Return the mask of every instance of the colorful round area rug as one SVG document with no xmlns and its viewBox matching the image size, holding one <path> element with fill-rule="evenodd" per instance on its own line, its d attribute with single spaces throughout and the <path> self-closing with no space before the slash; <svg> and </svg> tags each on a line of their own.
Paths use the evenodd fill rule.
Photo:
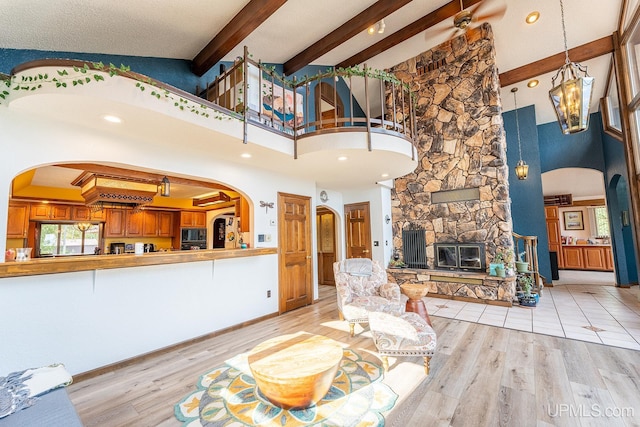
<svg viewBox="0 0 640 427">
<path fill-rule="evenodd" d="M 197 390 L 187 396 L 175 406 L 174 411 L 176 418 L 184 423 L 182 427 L 240 426 L 384 426 L 384 418 L 380 413 L 390 410 L 394 406 L 398 396 L 386 385 L 382 383 L 383 373 L 382 367 L 369 361 L 364 360 L 359 353 L 345 348 L 342 361 L 331 387 L 326 396 L 315 405 L 307 408 L 286 410 L 271 404 L 259 391 L 249 369 L 246 353 L 229 360 L 226 364 L 202 375 L 197 384 Z"/>
</svg>

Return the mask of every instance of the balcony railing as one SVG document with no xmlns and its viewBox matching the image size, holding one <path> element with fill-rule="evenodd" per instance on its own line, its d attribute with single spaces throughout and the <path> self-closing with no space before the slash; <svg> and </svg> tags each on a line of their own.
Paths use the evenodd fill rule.
<svg viewBox="0 0 640 427">
<path fill-rule="evenodd" d="M 413 95 L 408 86 L 390 74 L 365 67 L 332 70 L 299 80 L 289 80 L 276 73 L 274 69 L 252 59 L 245 48 L 244 56 L 235 61 L 198 95 L 232 113 L 244 115 L 246 144 L 246 126 L 250 122 L 286 136 L 294 140 L 296 154 L 298 140 L 312 135 L 339 131 L 368 132 L 368 149 L 371 150 L 371 133 L 385 133 L 403 137 L 415 146 L 415 112 Z"/>
</svg>

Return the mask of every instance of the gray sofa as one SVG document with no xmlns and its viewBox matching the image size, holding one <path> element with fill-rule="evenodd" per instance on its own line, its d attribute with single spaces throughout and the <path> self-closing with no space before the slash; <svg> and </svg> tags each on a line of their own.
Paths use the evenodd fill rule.
<svg viewBox="0 0 640 427">
<path fill-rule="evenodd" d="M 32 406 L 14 413 L 6 417 L 0 419 L 0 427 L 82 427 L 83 425 L 71 401 L 65 388 L 61 387 L 46 393 L 39 396 L 37 402 Z"/>
</svg>

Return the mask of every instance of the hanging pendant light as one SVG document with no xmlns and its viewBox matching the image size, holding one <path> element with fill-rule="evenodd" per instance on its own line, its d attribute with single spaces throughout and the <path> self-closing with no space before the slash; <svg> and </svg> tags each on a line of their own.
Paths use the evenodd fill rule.
<svg viewBox="0 0 640 427">
<path fill-rule="evenodd" d="M 522 157 L 520 136 L 519 127 L 519 121 L 516 94 L 519 88 L 515 87 L 510 90 L 513 94 L 514 98 L 516 120 L 517 138 L 518 142 L 519 156 L 519 160 L 515 167 L 515 174 L 519 180 L 523 180 L 527 179 L 528 171 L 529 166 L 523 161 Z"/>
<path fill-rule="evenodd" d="M 550 99 L 556 113 L 559 124 L 563 134 L 571 134 L 584 131 L 588 128 L 589 122 L 589 110 L 593 89 L 594 78 L 588 76 L 587 69 L 579 64 L 571 62 L 569 58 L 565 25 L 563 2 L 560 0 L 562 25 L 565 51 L 565 63 L 558 71 L 552 79 L 552 88 L 549 92 Z M 561 77 L 560 83 L 556 86 L 556 78 Z"/>
</svg>

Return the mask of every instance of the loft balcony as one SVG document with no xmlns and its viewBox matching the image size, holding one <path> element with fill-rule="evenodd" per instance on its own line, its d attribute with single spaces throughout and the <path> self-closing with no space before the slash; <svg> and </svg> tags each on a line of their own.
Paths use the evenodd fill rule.
<svg viewBox="0 0 640 427">
<path fill-rule="evenodd" d="M 251 166 L 282 173 L 295 178 L 311 180 L 326 188 L 354 187 L 394 178 L 413 172 L 417 164 L 415 141 L 415 114 L 410 90 L 392 76 L 368 68 L 330 71 L 298 81 L 284 79 L 272 70 L 244 55 L 196 96 L 161 82 L 125 69 L 72 60 L 38 60 L 19 65 L 12 72 L 13 83 L 0 103 L 12 110 L 27 112 L 32 116 L 96 132 L 104 137 L 148 145 L 150 149 L 169 150 L 176 149 L 239 164 L 243 153 L 251 151 Z M 115 126 L 102 119 L 106 114 L 121 117 L 123 122 Z"/>
</svg>

